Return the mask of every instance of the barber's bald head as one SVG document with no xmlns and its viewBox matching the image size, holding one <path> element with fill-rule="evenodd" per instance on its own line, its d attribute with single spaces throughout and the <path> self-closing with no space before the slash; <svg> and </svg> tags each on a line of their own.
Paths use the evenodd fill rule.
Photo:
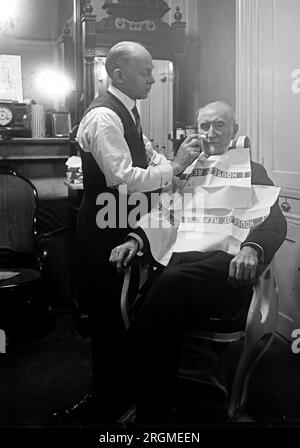
<svg viewBox="0 0 300 448">
<path fill-rule="evenodd" d="M 238 127 L 233 109 L 226 103 L 222 101 L 217 101 L 206 104 L 204 107 L 199 107 L 197 114 L 198 132 L 206 135 L 208 143 L 210 155 L 215 155 L 222 154 L 228 150 L 231 141 L 235 136 L 238 130 Z"/>
<path fill-rule="evenodd" d="M 152 57 L 148 50 L 142 45 L 138 43 L 129 41 L 124 41 L 116 44 L 108 51 L 106 62 L 106 70 L 111 79 L 112 84 L 127 95 L 134 99 L 139 99 L 146 98 L 154 81 L 152 74 L 153 65 L 152 64 Z"/>
</svg>

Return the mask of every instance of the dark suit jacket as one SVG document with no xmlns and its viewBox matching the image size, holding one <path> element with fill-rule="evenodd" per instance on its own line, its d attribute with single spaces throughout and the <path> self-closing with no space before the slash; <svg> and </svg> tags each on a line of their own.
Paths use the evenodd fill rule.
<svg viewBox="0 0 300 448">
<path fill-rule="evenodd" d="M 285 239 L 287 231 L 287 225 L 286 220 L 280 208 L 277 200 L 270 210 L 270 214 L 262 224 L 254 228 L 250 231 L 248 236 L 241 246 L 245 245 L 248 242 L 253 242 L 260 245 L 264 251 L 264 264 L 269 264 L 275 253 L 279 248 Z M 263 166 L 255 162 L 251 162 L 251 170 L 252 174 L 251 181 L 253 185 L 274 185 Z"/>
</svg>

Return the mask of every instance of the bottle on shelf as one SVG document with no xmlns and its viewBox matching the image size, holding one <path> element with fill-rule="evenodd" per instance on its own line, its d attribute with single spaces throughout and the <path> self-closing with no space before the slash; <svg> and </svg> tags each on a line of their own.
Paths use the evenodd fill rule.
<svg viewBox="0 0 300 448">
<path fill-rule="evenodd" d="M 173 144 L 174 152 L 174 154 L 176 154 L 181 144 L 185 138 L 186 136 L 186 132 L 184 123 L 180 122 L 176 122 L 175 125 L 175 132 Z"/>
<path fill-rule="evenodd" d="M 188 136 L 196 133 L 196 128 L 195 124 L 194 126 L 192 125 L 188 125 L 190 126 L 186 126 L 185 129 L 185 134 L 186 138 Z"/>
</svg>

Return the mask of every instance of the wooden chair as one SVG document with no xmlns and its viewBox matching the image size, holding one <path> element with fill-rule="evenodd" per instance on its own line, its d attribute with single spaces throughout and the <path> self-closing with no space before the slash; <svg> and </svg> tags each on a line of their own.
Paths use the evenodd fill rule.
<svg viewBox="0 0 300 448">
<path fill-rule="evenodd" d="M 36 221 L 38 202 L 38 195 L 35 187 L 31 182 L 8 167 L 1 166 L 0 171 L 0 295 L 1 319 L 0 328 L 6 331 L 6 311 L 12 312 L 19 321 L 23 318 L 20 315 L 22 307 L 18 309 L 18 304 L 30 303 L 38 288 L 42 286 L 45 270 L 45 262 L 47 253 L 44 236 L 38 235 Z M 40 292 L 40 302 L 46 294 L 45 290 Z"/>
<path fill-rule="evenodd" d="M 250 306 L 246 313 L 234 313 L 224 317 L 211 316 L 208 329 L 202 330 L 194 330 L 188 334 L 186 340 L 191 340 L 195 343 L 206 340 L 226 344 L 242 340 L 242 349 L 235 372 L 232 386 L 230 392 L 213 378 L 211 383 L 225 391 L 227 414 L 230 420 L 235 420 L 241 416 L 246 404 L 249 380 L 255 365 L 271 344 L 276 329 L 279 305 L 279 297 L 274 275 L 274 262 L 272 261 L 265 269 L 257 280 L 253 288 L 253 294 Z M 121 310 L 124 323 L 127 329 L 130 324 L 132 311 L 141 297 L 139 291 L 149 277 L 152 267 L 145 263 L 142 257 L 136 257 L 134 264 L 126 268 L 121 299 Z M 183 378 L 189 378 L 198 373 L 179 370 L 178 375 Z"/>
</svg>

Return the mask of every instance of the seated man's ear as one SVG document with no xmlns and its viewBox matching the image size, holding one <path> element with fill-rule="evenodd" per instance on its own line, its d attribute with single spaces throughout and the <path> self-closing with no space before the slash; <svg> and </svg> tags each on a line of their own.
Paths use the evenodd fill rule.
<svg viewBox="0 0 300 448">
<path fill-rule="evenodd" d="M 233 128 L 233 132 L 232 139 L 234 139 L 234 138 L 237 134 L 239 127 L 237 123 L 235 123 Z"/>
</svg>

